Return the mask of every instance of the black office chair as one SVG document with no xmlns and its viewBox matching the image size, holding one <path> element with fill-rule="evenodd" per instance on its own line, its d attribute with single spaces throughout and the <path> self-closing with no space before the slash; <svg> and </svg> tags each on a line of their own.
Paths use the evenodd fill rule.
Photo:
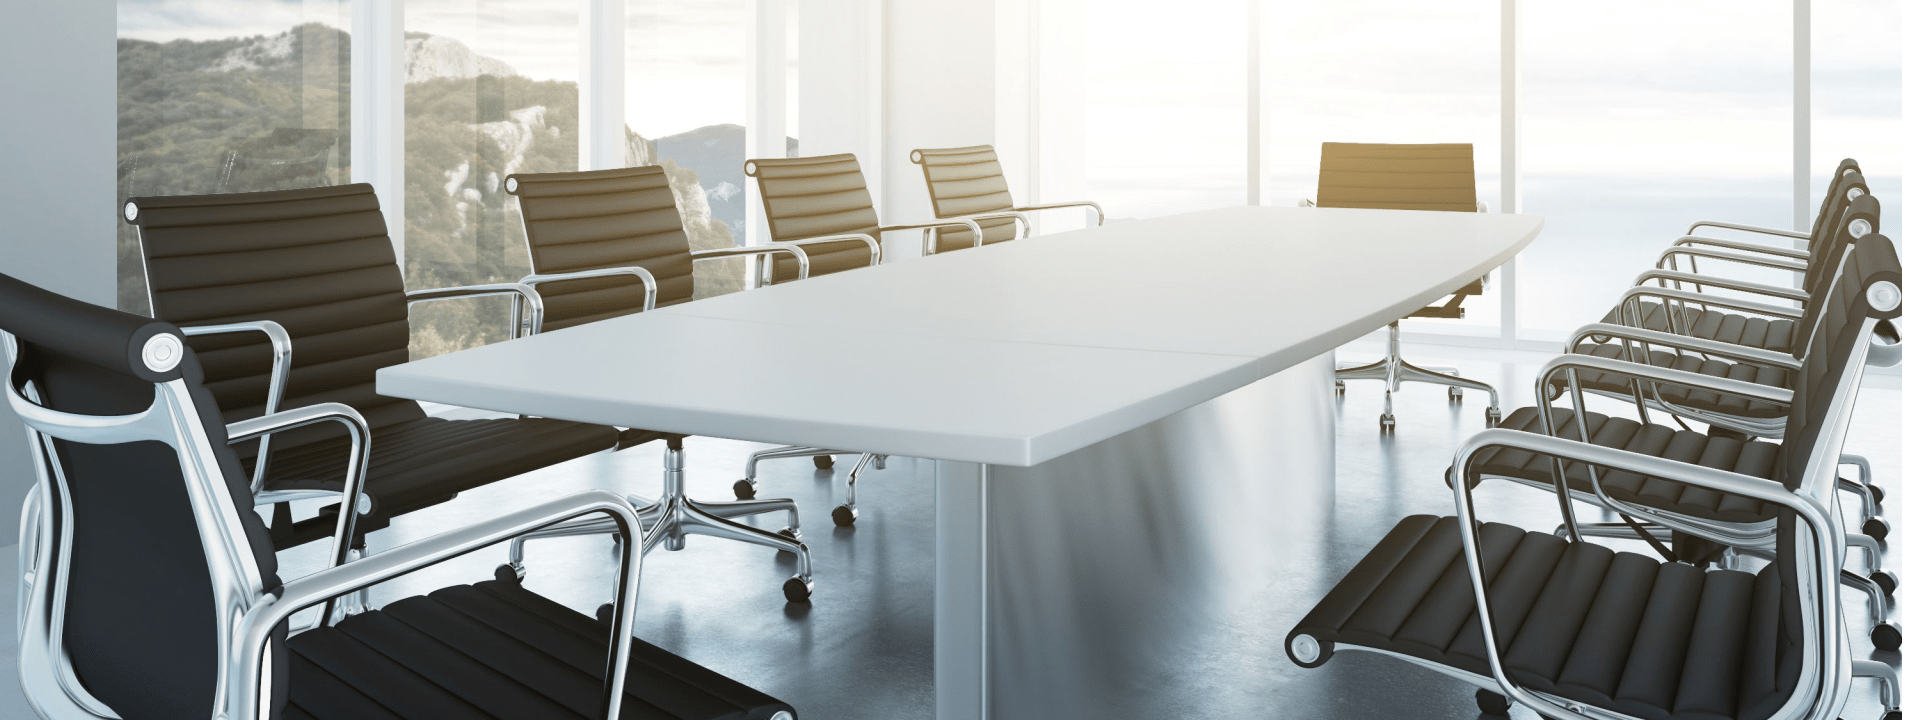
<svg viewBox="0 0 1920 720">
<path fill-rule="evenodd" d="M 1591 468 L 1605 473 L 1592 487 L 1603 493 L 1638 490 L 1634 497 L 1616 496 L 1610 507 L 1671 532 L 1712 536 L 1721 526 L 1695 513 L 1738 507 L 1770 520 L 1773 562 L 1759 572 L 1707 570 L 1476 518 L 1471 483 L 1455 483 L 1453 494 L 1461 519 L 1414 516 L 1402 521 L 1291 631 L 1286 649 L 1302 667 L 1318 667 L 1345 650 L 1383 653 L 1479 686 L 1482 710 L 1504 715 L 1510 698 L 1553 720 L 1585 720 L 1587 708 L 1638 718 L 1834 718 L 1852 676 L 1878 678 L 1890 717 L 1898 714 L 1897 672 L 1883 663 L 1852 659 L 1838 594 L 1845 539 L 1829 513 L 1840 444 L 1846 434 L 1875 322 L 1896 316 L 1900 307 L 1897 261 L 1892 275 L 1852 275 L 1830 303 L 1805 367 L 1794 380 L 1786 432 L 1770 461 L 1720 467 L 1664 457 L 1658 448 L 1618 447 L 1503 428 L 1479 432 L 1457 451 L 1450 476 L 1469 477 L 1507 453 L 1526 453 L 1542 464 L 1569 463 L 1567 481 Z M 1863 241 L 1855 252 L 1890 253 L 1890 243 Z M 1555 363 L 1604 363 L 1602 359 L 1573 354 Z M 1562 494 L 1563 519 L 1572 524 L 1570 504 Z M 1681 500 L 1656 505 L 1656 495 Z"/>
<path fill-rule="evenodd" d="M 20 680 L 30 704 L 45 717 L 141 720 L 197 717 L 366 720 L 380 718 L 607 718 L 792 720 L 793 707 L 631 635 L 642 558 L 640 521 L 619 497 L 601 490 L 568 496 L 408 544 L 369 560 L 338 564 L 355 529 L 349 512 L 334 532 L 335 563 L 315 574 L 283 583 L 266 527 L 252 510 L 250 479 L 229 442 L 275 429 L 336 420 L 366 431 L 351 406 L 320 403 L 227 426 L 184 335 L 173 325 L 74 301 L 0 275 L 0 345 L 5 345 L 7 403 L 26 424 L 37 473 L 28 504 L 34 564 L 22 577 Z M 597 621 L 529 591 L 510 578 L 449 587 L 303 632 L 291 633 L 286 620 L 296 612 L 526 532 L 588 514 L 607 514 L 622 530 L 618 592 Z"/>
<path fill-rule="evenodd" d="M 1643 538 L 1668 557 L 1704 562 L 1728 547 L 1741 554 L 1768 556 L 1775 533 L 1774 508 L 1754 501 L 1630 474 L 1598 473 L 1598 482 L 1604 494 L 1595 491 L 1595 474 L 1582 466 L 1568 467 L 1556 478 L 1556 463 L 1540 454 L 1508 449 L 1475 464 L 1473 480 L 1496 476 L 1553 491 L 1565 487 L 1565 496 L 1628 515 L 1626 523 L 1577 523 L 1568 530 L 1575 537 Z M 1889 240 L 1877 234 L 1861 239 L 1846 256 L 1826 298 L 1812 308 L 1818 316 L 1804 356 L 1775 360 L 1799 366 L 1786 388 L 1578 354 L 1564 355 L 1548 364 L 1540 376 L 1540 397 L 1546 402 L 1549 380 L 1583 370 L 1602 370 L 1672 390 L 1712 392 L 1787 407 L 1789 427 L 1802 399 L 1796 388 L 1804 375 L 1830 368 L 1836 354 L 1829 338 L 1834 332 L 1861 332 L 1869 339 L 1861 352 L 1868 353 L 1875 326 L 1897 315 L 1901 264 Z M 1574 407 L 1553 409 L 1553 428 L 1547 428 L 1537 407 L 1523 408 L 1502 424 L 1502 428 L 1581 439 L 1607 447 L 1660 456 L 1674 461 L 1759 476 L 1779 475 L 1782 446 L 1767 441 L 1702 434 L 1585 410 L 1582 392 L 1569 392 Z M 1862 554 L 1871 573 L 1867 578 L 1845 570 L 1841 582 L 1868 594 L 1873 641 L 1880 649 L 1898 649 L 1902 640 L 1899 624 L 1888 621 L 1890 597 L 1899 584 L 1893 573 L 1881 569 L 1881 538 L 1850 534 L 1836 522 L 1848 547 Z M 1741 351 L 1683 336 L 1637 331 L 1630 338 L 1676 348 L 1734 356 Z M 1686 518 L 1699 532 L 1648 531 L 1630 518 L 1647 513 Z M 1767 362 L 1761 351 L 1745 349 L 1754 361 Z M 1863 308 L 1874 307 L 1872 320 L 1863 320 Z M 1576 382 L 1573 388 L 1584 392 L 1584 383 Z"/>
</svg>

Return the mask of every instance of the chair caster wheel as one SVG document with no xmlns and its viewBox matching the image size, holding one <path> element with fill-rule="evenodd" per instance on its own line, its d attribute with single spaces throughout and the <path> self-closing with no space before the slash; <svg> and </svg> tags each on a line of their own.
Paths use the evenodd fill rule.
<svg viewBox="0 0 1920 720">
<path fill-rule="evenodd" d="M 1885 501 L 1885 489 L 1877 485 L 1866 485 L 1867 490 L 1876 504 L 1880 504 Z"/>
<path fill-rule="evenodd" d="M 816 469 L 825 470 L 831 470 L 834 466 L 834 458 L 830 455 L 818 455 L 813 457 L 813 463 Z"/>
<path fill-rule="evenodd" d="M 1503 694 L 1482 689 L 1476 691 L 1475 699 L 1478 707 L 1483 714 L 1501 717 L 1508 716 L 1512 701 Z"/>
<path fill-rule="evenodd" d="M 516 567 L 509 563 L 503 563 L 495 568 L 494 573 L 494 578 L 499 581 L 504 582 L 518 583 L 524 580 L 525 572 L 524 566 L 520 567 Z"/>
<path fill-rule="evenodd" d="M 1885 540 L 1889 533 L 1890 528 L 1884 517 L 1875 516 L 1869 518 L 1862 523 L 1861 532 L 1866 535 L 1876 540 Z"/>
<path fill-rule="evenodd" d="M 611 625 L 613 620 L 614 604 L 610 601 L 597 607 L 595 611 L 595 617 L 597 621 L 603 624 Z"/>
<path fill-rule="evenodd" d="M 1464 392 L 1461 388 L 1449 386 L 1448 391 L 1448 397 L 1450 402 L 1456 403 L 1462 401 L 1464 396 Z"/>
<path fill-rule="evenodd" d="M 832 519 L 836 526 L 845 527 L 853 526 L 859 515 L 859 512 L 857 508 L 842 504 L 833 509 L 832 514 Z"/>
<path fill-rule="evenodd" d="M 1886 595 L 1891 598 L 1898 587 L 1899 583 L 1897 576 L 1890 572 L 1882 570 L 1873 572 L 1868 579 L 1875 584 L 1879 586 Z"/>
<path fill-rule="evenodd" d="M 749 479 L 743 479 L 736 481 L 733 485 L 733 491 L 737 499 L 742 500 L 755 499 L 757 492 L 757 485 L 756 481 Z"/>
<path fill-rule="evenodd" d="M 1881 716 L 1881 720 L 1901 720 L 1902 716 L 1902 711 L 1896 709 L 1887 711 Z"/>
<path fill-rule="evenodd" d="M 1334 392 L 1336 396 L 1343 396 L 1345 392 L 1346 388 L 1344 381 L 1336 380 L 1334 387 Z"/>
<path fill-rule="evenodd" d="M 1891 620 L 1876 625 L 1869 634 L 1875 648 L 1885 651 L 1897 651 L 1902 643 L 1902 632 L 1900 624 Z"/>
<path fill-rule="evenodd" d="M 1501 412 L 1496 408 L 1489 407 L 1485 414 L 1486 422 L 1486 426 L 1490 428 L 1498 427 L 1502 418 Z"/>
<path fill-rule="evenodd" d="M 1393 433 L 1396 423 L 1395 419 L 1392 415 L 1384 414 L 1380 416 L 1379 425 L 1381 433 Z"/>
<path fill-rule="evenodd" d="M 808 603 L 814 586 L 812 581 L 797 575 L 788 579 L 783 585 L 783 593 L 788 603 Z"/>
</svg>

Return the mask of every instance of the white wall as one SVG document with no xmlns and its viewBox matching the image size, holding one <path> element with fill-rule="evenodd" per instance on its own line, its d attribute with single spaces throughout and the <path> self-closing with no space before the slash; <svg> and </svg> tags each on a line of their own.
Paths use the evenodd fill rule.
<svg viewBox="0 0 1920 720">
<path fill-rule="evenodd" d="M 8 3 L 0 32 L 0 94 L 14 110 L 0 115 L 0 216 L 0 272 L 70 296 L 111 307 L 115 301 L 116 3 L 112 0 L 63 0 Z M 32 480 L 23 427 L 11 412 L 0 406 L 0 546 L 15 542 L 20 504 Z"/>
<path fill-rule="evenodd" d="M 863 165 L 880 167 L 885 172 L 880 201 L 882 221 L 889 224 L 919 222 L 933 218 L 922 171 L 908 159 L 911 150 L 993 143 L 996 139 L 996 99 L 995 2 L 950 2 L 939 0 L 889 0 L 886 19 L 884 142 L 880 159 L 862 158 Z M 888 253 L 903 257 L 915 255 L 919 234 L 902 232 L 887 237 Z"/>
</svg>

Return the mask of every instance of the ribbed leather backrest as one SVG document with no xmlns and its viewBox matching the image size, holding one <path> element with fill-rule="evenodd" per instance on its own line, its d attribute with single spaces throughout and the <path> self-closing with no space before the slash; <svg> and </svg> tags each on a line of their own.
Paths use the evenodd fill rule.
<svg viewBox="0 0 1920 720">
<path fill-rule="evenodd" d="M 1830 475 L 1835 469 L 1830 462 L 1818 468 L 1821 459 L 1813 455 L 1824 439 L 1835 443 L 1843 441 L 1852 405 L 1839 402 L 1850 394 L 1849 375 L 1865 363 L 1866 348 L 1863 335 L 1870 323 L 1898 316 L 1900 307 L 1885 312 L 1871 307 L 1868 289 L 1882 280 L 1899 286 L 1903 269 L 1890 240 L 1874 233 L 1859 240 L 1844 262 L 1824 305 L 1824 314 L 1793 384 L 1794 398 L 1787 419 L 1773 479 L 1796 491 L 1815 474 Z M 1780 661 L 1774 682 L 1778 691 L 1791 690 L 1799 672 L 1798 659 L 1806 633 L 1800 622 L 1797 529 L 1803 521 L 1790 512 L 1781 512 L 1779 520 L 1777 569 L 1781 585 L 1781 639 L 1775 653 Z"/>
<path fill-rule="evenodd" d="M 692 300 L 695 286 L 692 251 L 665 170 L 657 165 L 613 170 L 511 175 L 507 178 L 508 192 L 519 197 L 535 274 L 551 274 L 636 265 L 650 271 L 657 284 L 656 308 Z M 641 311 L 645 300 L 644 284 L 632 275 L 547 283 L 537 286 L 545 304 L 544 330 L 558 329 Z"/>
<path fill-rule="evenodd" d="M 361 412 L 374 427 L 425 416 L 416 402 L 379 396 L 375 391 L 375 371 L 408 361 L 409 327 L 404 285 L 379 204 L 370 184 L 240 194 L 135 198 L 136 216 L 155 317 L 184 327 L 270 319 L 282 325 L 293 339 L 293 365 L 281 410 L 323 402 L 344 402 Z M 261 333 L 241 333 L 190 338 L 205 368 L 207 383 L 230 421 L 260 416 L 265 402 L 271 367 L 271 348 Z M 339 435 L 338 428 L 316 426 L 275 435 L 276 448 Z"/>
<path fill-rule="evenodd" d="M 55 439 L 52 444 L 61 469 L 52 479 L 63 485 L 74 522 L 58 529 L 72 538 L 62 644 L 85 689 L 127 720 L 209 717 L 213 708 L 220 646 L 212 575 L 188 498 L 181 458 L 172 447 L 158 441 L 88 444 Z M 142 412 L 155 402 L 155 382 L 128 374 L 126 362 L 110 367 L 83 360 L 74 351 L 126 328 L 157 322 L 61 297 L 6 276 L 0 276 L 0 328 L 18 336 L 20 356 L 9 382 L 22 391 L 29 383 L 40 394 L 40 405 L 63 413 L 111 417 Z M 226 493 L 220 500 L 231 503 L 251 552 L 231 559 L 252 564 L 267 592 L 281 587 L 265 525 L 252 510 L 248 480 L 227 441 L 225 422 L 201 381 L 199 363 L 189 350 L 177 370 L 200 416 L 194 419 L 209 440 Z M 20 321 L 30 321 L 60 328 L 61 336 L 42 343 Z M 284 690 L 286 661 L 275 639 L 276 697 Z M 43 498 L 45 512 L 58 512 L 60 505 Z M 19 434 L 19 424 L 4 430 Z"/>
<path fill-rule="evenodd" d="M 1323 146 L 1316 205 L 1322 207 L 1452 211 L 1472 212 L 1477 209 L 1472 145 L 1468 143 L 1443 144 L 1363 144 L 1327 142 Z"/>
<path fill-rule="evenodd" d="M 933 208 L 934 217 L 943 219 L 1013 209 L 1014 203 L 995 150 L 990 144 L 955 148 L 920 149 L 912 152 L 911 160 L 922 166 Z M 1016 220 L 1003 218 L 979 221 L 986 243 L 1002 242 L 1017 237 Z M 971 233 L 964 229 L 947 228 L 939 230 L 938 252 L 971 246 Z"/>
<path fill-rule="evenodd" d="M 744 173 L 758 180 L 771 238 L 777 242 L 848 233 L 876 234 L 879 220 L 857 159 L 851 153 L 825 156 L 747 160 Z"/>
</svg>

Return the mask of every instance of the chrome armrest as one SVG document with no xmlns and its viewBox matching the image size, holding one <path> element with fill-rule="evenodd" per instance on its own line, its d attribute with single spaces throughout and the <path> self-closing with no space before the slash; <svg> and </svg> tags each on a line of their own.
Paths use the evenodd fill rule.
<svg viewBox="0 0 1920 720">
<path fill-rule="evenodd" d="M 1711 227 L 1805 240 L 1811 239 L 1811 233 L 1714 221 L 1703 220 L 1694 222 L 1687 230 L 1687 234 L 1691 235 L 1698 229 L 1702 227 Z"/>
<path fill-rule="evenodd" d="M 861 241 L 868 245 L 870 256 L 869 266 L 878 266 L 882 259 L 881 246 L 876 236 L 863 233 L 848 233 L 774 242 L 772 245 L 785 246 L 804 257 L 806 253 L 806 246 L 838 242 Z M 801 278 L 808 277 L 802 273 Z"/>
<path fill-rule="evenodd" d="M 1838 562 L 1845 548 L 1842 537 L 1823 505 L 1829 500 L 1815 492 L 1795 492 L 1778 483 L 1736 473 L 1534 433 L 1504 429 L 1491 429 L 1478 432 L 1458 449 L 1452 467 L 1454 500 L 1468 573 L 1471 579 L 1491 676 L 1508 697 L 1552 720 L 1591 720 L 1587 716 L 1519 687 L 1506 673 L 1490 602 L 1491 595 L 1471 496 L 1472 484 L 1464 481 L 1472 459 L 1486 451 L 1511 448 L 1565 460 L 1629 472 L 1746 497 L 1788 508 L 1806 520 L 1814 546 L 1809 549 L 1818 598 L 1810 601 L 1818 637 L 1810 638 L 1824 672 L 1816 674 L 1828 689 L 1816 694 L 1830 715 L 1833 696 L 1850 675 L 1840 664 L 1848 660 L 1834 639 L 1842 632 L 1838 607 Z M 1653 522 L 1667 524 L 1656 517 Z"/>
<path fill-rule="evenodd" d="M 1623 321 L 1631 314 L 1638 320 L 1638 313 L 1629 311 L 1632 301 L 1641 297 L 1649 297 L 1723 308 L 1786 319 L 1799 320 L 1805 315 L 1801 310 L 1765 304 L 1734 298 L 1655 287 L 1635 286 L 1624 293 L 1618 303 Z"/>
<path fill-rule="evenodd" d="M 1798 371 L 1802 365 L 1802 361 L 1788 354 L 1686 335 L 1604 323 L 1591 323 L 1576 330 L 1565 345 L 1565 352 L 1572 354 L 1581 341 L 1594 337 L 1608 337 L 1699 352 L 1706 355 L 1732 358 L 1740 361 Z"/>
<path fill-rule="evenodd" d="M 1655 263 L 1655 267 L 1678 270 L 1678 258 L 1687 257 L 1695 263 L 1694 268 L 1697 273 L 1697 260 L 1702 258 L 1718 260 L 1798 272 L 1804 272 L 1807 268 L 1807 263 L 1803 261 L 1771 258 L 1764 256 L 1707 247 L 1682 246 L 1676 245 L 1665 249 Z"/>
<path fill-rule="evenodd" d="M 531 274 L 521 279 L 519 283 L 536 289 L 538 285 L 550 282 L 627 275 L 631 275 L 639 279 L 644 286 L 645 294 L 642 311 L 654 310 L 658 293 L 658 285 L 655 279 L 647 269 L 637 266 L 617 267 L 599 268 L 562 273 L 538 274 Z"/>
<path fill-rule="evenodd" d="M 1314 200 L 1306 198 L 1302 198 L 1297 201 L 1297 206 L 1302 207 L 1316 207 L 1316 204 Z"/>
<path fill-rule="evenodd" d="M 263 410 L 263 415 L 273 415 L 282 401 L 290 373 L 292 346 L 291 337 L 280 324 L 270 320 L 255 321 L 207 326 L 180 328 L 185 337 L 246 332 L 260 332 L 268 337 L 272 352 L 272 360 L 267 397 Z M 256 493 L 260 490 L 267 472 L 270 453 L 270 439 L 262 436 L 256 456 L 256 467 L 251 483 Z"/>
<path fill-rule="evenodd" d="M 363 490 L 371 453 L 372 433 L 364 417 L 352 407 L 342 403 L 330 402 L 300 407 L 282 412 L 232 423 L 226 427 L 230 443 L 260 438 L 263 442 L 274 433 L 324 422 L 336 422 L 345 427 L 349 436 L 349 451 L 346 477 L 338 495 L 341 500 L 329 568 L 342 565 L 350 548 L 357 516 L 371 511 L 371 501 Z M 256 505 L 290 500 L 309 495 L 303 492 L 281 493 L 264 492 L 260 484 L 253 486 Z M 330 604 L 323 617 L 331 616 L 332 609 Z"/>
<path fill-rule="evenodd" d="M 486 521 L 419 540 L 346 565 L 331 568 L 285 583 L 278 593 L 267 593 L 243 613 L 235 639 L 219 657 L 219 685 L 225 692 L 217 717 L 250 718 L 259 716 L 266 649 L 275 629 L 296 612 L 370 586 L 524 534 L 592 513 L 604 513 L 614 521 L 623 555 L 615 599 L 604 698 L 599 714 L 603 717 L 619 717 L 633 630 L 633 614 L 643 558 L 640 522 L 626 499 L 605 490 L 591 490 L 556 499 Z"/>
<path fill-rule="evenodd" d="M 922 256 L 935 254 L 935 235 L 930 231 L 945 227 L 967 227 L 973 236 L 973 247 L 980 247 L 984 240 L 984 233 L 973 220 L 965 218 L 955 218 L 922 223 L 882 226 L 875 231 L 882 235 L 888 232 L 908 230 L 922 230 L 923 239 L 922 246 Z"/>
<path fill-rule="evenodd" d="M 1769 245 L 1693 235 L 1685 235 L 1673 241 L 1672 246 L 1692 246 L 1713 247 L 1781 257 L 1803 261 L 1809 260 L 1811 256 L 1809 251 L 1800 249 L 1776 247 Z"/>
<path fill-rule="evenodd" d="M 1577 399 L 1579 388 L 1577 370 L 1593 370 L 1624 375 L 1631 378 L 1698 389 L 1786 406 L 1793 402 L 1793 390 L 1616 359 L 1573 353 L 1554 357 L 1544 365 L 1537 378 L 1536 401 L 1543 412 L 1550 406 L 1547 402 L 1553 375 L 1560 372 L 1567 373 L 1570 388 Z M 1585 441 L 1584 415 L 1576 417 Z"/>
<path fill-rule="evenodd" d="M 1804 304 L 1809 298 L 1807 293 L 1800 289 L 1730 279 L 1692 273 L 1687 273 L 1670 270 L 1649 270 L 1636 278 L 1635 285 L 1644 285 L 1650 280 L 1661 280 L 1660 287 L 1667 287 L 1667 282 L 1695 284 L 1696 288 L 1712 287 L 1784 299 Z"/>
<path fill-rule="evenodd" d="M 1106 218 L 1104 210 L 1097 202 L 1089 201 L 1063 201 L 1065 202 L 1045 203 L 1035 204 L 1013 208 L 1013 210 L 1021 212 L 1029 212 L 1041 210 L 1063 209 L 1076 207 L 1091 208 L 1096 212 L 1096 226 L 1103 226 Z"/>
<path fill-rule="evenodd" d="M 691 253 L 693 261 L 711 260 L 735 257 L 751 257 L 755 263 L 753 278 L 755 288 L 761 286 L 763 278 L 759 262 L 763 256 L 782 254 L 791 255 L 798 264 L 799 270 L 798 279 L 806 279 L 810 272 L 810 264 L 805 252 L 795 247 L 782 243 L 773 243 L 765 245 L 744 246 L 695 251 Z"/>
<path fill-rule="evenodd" d="M 411 291 L 405 294 L 409 306 L 417 303 L 451 299 L 499 295 L 513 295 L 514 300 L 511 312 L 514 337 L 520 337 L 524 327 L 527 336 L 537 334 L 544 319 L 544 304 L 538 292 L 532 287 L 523 283 L 498 283 Z M 526 317 L 522 318 L 523 304 L 526 308 Z"/>
<path fill-rule="evenodd" d="M 1031 236 L 1032 222 L 1029 216 L 1024 212 L 1016 210 L 1004 210 L 971 214 L 948 219 L 954 220 L 963 219 L 974 221 L 976 224 L 981 220 L 1008 218 L 1015 220 L 1021 229 L 1017 238 L 1023 239 Z"/>
</svg>

